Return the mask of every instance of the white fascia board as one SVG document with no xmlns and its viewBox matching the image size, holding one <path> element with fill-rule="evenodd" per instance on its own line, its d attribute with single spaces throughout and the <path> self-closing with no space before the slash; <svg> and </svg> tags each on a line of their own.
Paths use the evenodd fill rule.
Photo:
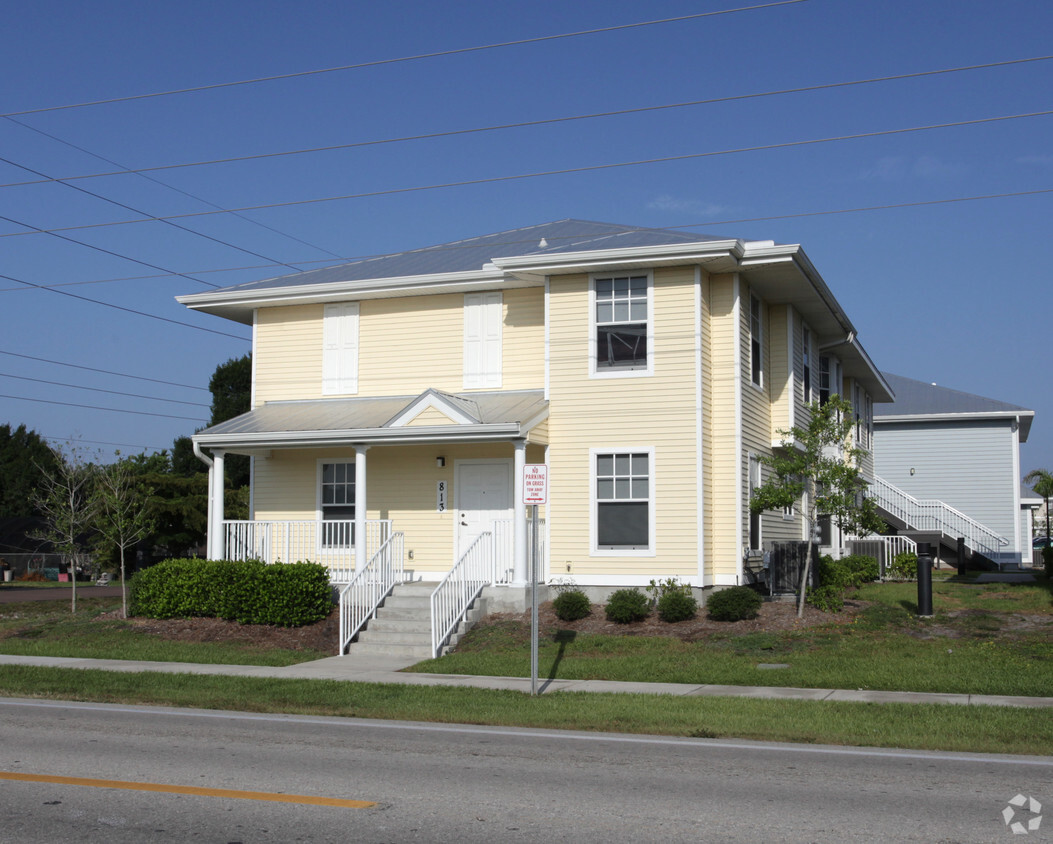
<svg viewBox="0 0 1053 844">
<path fill-rule="evenodd" d="M 875 425 L 884 423 L 930 421 L 961 421 L 991 419 L 1004 419 L 1019 420 L 1024 417 L 1033 418 L 1034 411 L 990 411 L 986 412 L 970 412 L 935 414 L 931 413 L 917 414 L 899 414 L 875 416 L 874 421 Z"/>
<path fill-rule="evenodd" d="M 244 290 L 223 290 L 177 296 L 175 301 L 192 309 L 204 309 L 222 307 L 261 307 L 322 301 L 330 302 L 351 299 L 378 298 L 397 294 L 406 295 L 445 292 L 469 292 L 475 289 L 492 287 L 506 281 L 501 273 L 490 270 L 435 274 L 302 285 Z"/>
<path fill-rule="evenodd" d="M 383 427 L 390 428 L 403 427 L 427 409 L 432 408 L 447 416 L 458 424 L 478 424 L 478 420 L 471 418 L 452 402 L 433 391 L 429 391 L 413 401 L 402 411 L 386 423 Z"/>
<path fill-rule="evenodd" d="M 371 445 L 380 444 L 451 442 L 458 441 L 504 440 L 523 436 L 522 426 L 518 423 L 491 424 L 456 426 L 452 425 L 432 426 L 419 426 L 404 428 L 382 428 L 327 431 L 270 432 L 250 434 L 195 435 L 192 440 L 205 447 L 230 449 L 243 448 L 284 448 L 329 446 L 356 443 Z"/>
<path fill-rule="evenodd" d="M 651 267 L 657 263 L 702 263 L 726 257 L 737 260 L 742 256 L 743 242 L 736 239 L 717 241 L 658 245 L 647 247 L 632 247 L 547 255 L 512 256 L 492 259 L 492 266 L 509 273 L 528 272 L 553 275 L 601 270 L 628 264 Z"/>
</svg>

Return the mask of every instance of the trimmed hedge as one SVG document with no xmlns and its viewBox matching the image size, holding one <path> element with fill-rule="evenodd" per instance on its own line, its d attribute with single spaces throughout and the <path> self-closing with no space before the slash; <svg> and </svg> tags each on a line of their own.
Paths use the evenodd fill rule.
<svg viewBox="0 0 1053 844">
<path fill-rule="evenodd" d="M 647 597 L 637 589 L 618 589 L 611 594 L 605 606 L 605 614 L 607 619 L 614 622 L 625 624 L 645 619 L 650 614 L 650 606 Z"/>
<path fill-rule="evenodd" d="M 820 587 L 831 587 L 835 589 L 844 589 L 861 586 L 879 579 L 879 565 L 875 558 L 865 555 L 851 555 L 836 560 L 825 554 L 819 561 L 818 573 Z"/>
<path fill-rule="evenodd" d="M 669 623 L 675 623 L 695 618 L 698 608 L 697 601 L 689 589 L 668 591 L 657 600 L 657 609 L 659 617 L 662 621 Z"/>
<path fill-rule="evenodd" d="M 308 562 L 267 564 L 257 561 L 237 562 L 194 559 L 170 559 L 137 573 L 131 581 L 130 612 L 134 615 L 154 618 L 217 617 L 245 624 L 266 624 L 288 627 L 302 626 L 324 619 L 332 609 L 332 592 L 326 567 Z"/>
<path fill-rule="evenodd" d="M 753 589 L 747 586 L 735 586 L 710 593 L 706 601 L 707 614 L 711 619 L 719 621 L 734 621 L 757 618 L 763 602 L 761 595 Z"/>
<path fill-rule="evenodd" d="M 560 592 L 552 602 L 554 611 L 559 619 L 565 621 L 575 621 L 587 617 L 591 612 L 591 603 L 587 595 L 581 589 L 567 589 Z"/>
</svg>

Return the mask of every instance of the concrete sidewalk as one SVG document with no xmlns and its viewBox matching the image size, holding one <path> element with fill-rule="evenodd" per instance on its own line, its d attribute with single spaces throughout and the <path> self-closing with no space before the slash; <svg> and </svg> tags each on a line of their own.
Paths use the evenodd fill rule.
<svg viewBox="0 0 1053 844">
<path fill-rule="evenodd" d="M 401 672 L 415 661 L 373 657 L 337 656 L 285 667 L 231 665 L 0 655 L 0 668 L 19 665 L 115 671 L 310 679 L 431 686 L 457 686 L 530 692 L 530 678 L 414 673 Z M 923 703 L 1053 708 L 1053 697 L 1033 697 L 800 688 L 767 686 L 739 686 L 552 679 L 539 678 L 539 692 L 590 692 L 739 697 L 751 698 L 891 703 Z"/>
</svg>

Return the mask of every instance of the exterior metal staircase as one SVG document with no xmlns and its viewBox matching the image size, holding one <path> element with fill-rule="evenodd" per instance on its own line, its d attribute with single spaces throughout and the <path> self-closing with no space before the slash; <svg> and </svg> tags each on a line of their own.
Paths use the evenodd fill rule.
<svg viewBox="0 0 1053 844">
<path fill-rule="evenodd" d="M 946 503 L 938 499 L 919 500 L 880 477 L 876 476 L 868 480 L 870 496 L 885 517 L 906 531 L 934 535 L 943 546 L 954 548 L 959 537 L 965 538 L 966 549 L 974 553 L 978 553 L 999 564 L 1012 555 L 1002 551 L 1011 541 Z"/>
</svg>

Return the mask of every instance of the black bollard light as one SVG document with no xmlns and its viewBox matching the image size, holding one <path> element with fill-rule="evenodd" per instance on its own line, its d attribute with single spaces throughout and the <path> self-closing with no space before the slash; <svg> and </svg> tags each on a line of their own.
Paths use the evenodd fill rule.
<svg viewBox="0 0 1053 844">
<path fill-rule="evenodd" d="M 966 573 L 965 550 L 965 540 L 962 536 L 957 539 L 957 572 L 959 577 L 965 577 Z"/>
<path fill-rule="evenodd" d="M 917 554 L 918 602 L 918 617 L 928 618 L 933 616 L 931 571 L 932 565 L 931 547 L 930 543 L 919 543 Z"/>
</svg>

